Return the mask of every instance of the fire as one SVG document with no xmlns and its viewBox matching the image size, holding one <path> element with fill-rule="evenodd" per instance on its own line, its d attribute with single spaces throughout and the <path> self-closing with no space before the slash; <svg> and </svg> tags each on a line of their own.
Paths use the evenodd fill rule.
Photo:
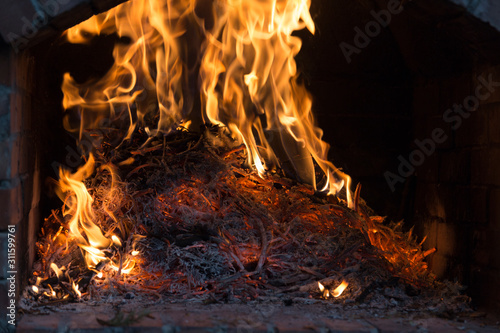
<svg viewBox="0 0 500 333">
<path fill-rule="evenodd" d="M 327 160 L 329 146 L 321 140 L 322 132 L 316 125 L 312 113 L 312 100 L 305 88 L 298 81 L 298 73 L 294 58 L 301 49 L 302 41 L 291 33 L 304 28 L 315 34 L 315 26 L 309 12 L 310 0 L 225 0 L 215 1 L 210 11 L 203 10 L 204 2 L 192 0 L 132 0 L 92 18 L 66 31 L 66 39 L 72 43 L 88 43 L 94 35 L 114 33 L 130 41 L 115 44 L 113 54 L 115 62 L 106 75 L 96 82 L 78 83 L 67 73 L 64 77 L 62 88 L 64 94 L 63 105 L 67 111 L 78 110 L 81 123 L 74 125 L 66 118 L 65 128 L 82 136 L 84 129 L 99 127 L 105 119 L 117 120 L 126 130 L 123 139 L 129 139 L 138 125 L 144 127 L 151 137 L 169 132 L 183 123 L 189 124 L 194 99 L 193 88 L 199 85 L 203 119 L 208 122 L 225 126 L 236 141 L 245 144 L 248 162 L 261 176 L 269 169 L 280 165 L 280 160 L 287 160 L 293 165 L 299 179 L 317 188 L 314 161 L 324 175 L 320 190 L 334 195 L 345 187 L 348 204 L 352 208 L 349 177 Z M 200 83 L 193 82 L 197 71 Z M 193 61 L 193 53 L 197 54 L 198 60 Z"/>
<path fill-rule="evenodd" d="M 55 273 L 58 279 L 59 278 L 61 277 L 63 273 L 62 274 L 62 269 L 64 269 L 64 266 L 61 270 L 55 263 L 51 263 L 50 267 Z"/>
<path fill-rule="evenodd" d="M 341 284 L 336 288 L 332 291 L 331 291 L 325 287 L 322 283 L 318 281 L 318 287 L 321 293 L 323 298 L 327 299 L 331 296 L 330 295 L 336 298 L 340 297 L 349 284 L 344 280 L 343 280 Z"/>
<path fill-rule="evenodd" d="M 314 35 L 315 26 L 309 12 L 310 0 L 220 0 L 213 3 L 212 11 L 203 11 L 201 2 L 194 0 L 132 0 L 67 30 L 64 35 L 70 43 L 89 43 L 94 36 L 114 34 L 127 40 L 116 43 L 113 52 L 114 64 L 102 78 L 79 84 L 67 72 L 64 76 L 62 85 L 65 129 L 77 135 L 81 143 L 88 129 L 115 126 L 123 131 L 122 142 L 131 138 L 136 128 L 142 127 L 151 139 L 174 129 L 191 125 L 194 94 L 194 86 L 200 86 L 201 114 L 205 122 L 224 126 L 237 143 L 245 145 L 248 165 L 253 167 L 262 178 L 267 169 L 280 166 L 280 159 L 285 159 L 293 164 L 299 179 L 317 188 L 314 162 L 324 174 L 321 191 L 336 195 L 345 186 L 348 205 L 352 206 L 349 177 L 327 160 L 329 146 L 321 140 L 322 132 L 315 124 L 312 112 L 312 100 L 305 88 L 298 81 L 298 74 L 294 58 L 301 49 L 301 40 L 291 34 L 304 28 Z M 94 147 L 81 145 L 83 156 L 88 155 L 87 162 L 74 173 L 60 169 L 57 194 L 65 203 L 64 215 L 68 218 L 69 238 L 75 241 L 83 252 L 88 268 L 98 272 L 98 278 L 105 277 L 100 263 L 105 263 L 110 270 L 118 275 L 132 273 L 140 252 L 134 248 L 137 237 L 131 247 L 125 246 L 126 230 L 111 208 L 103 203 L 102 207 L 121 232 L 101 229 L 91 195 L 83 182 L 98 169 L 110 172 L 111 182 L 106 201 L 113 202 L 119 194 L 115 190 L 118 179 L 115 166 L 109 164 L 97 166 L 92 152 L 102 138 L 97 134 L 92 143 Z M 129 157 L 116 165 L 123 166 L 132 164 L 135 158 Z M 52 263 L 51 268 L 59 278 L 62 274 L 62 270 Z M 70 120 L 76 111 L 80 121 L 76 124 Z M 72 282 L 75 293 L 80 297 L 79 287 Z M 63 232 L 62 226 L 53 241 Z"/>
<path fill-rule="evenodd" d="M 79 291 L 79 287 L 78 285 L 73 282 L 75 281 L 71 281 L 73 291 L 74 291 L 77 296 L 78 299 L 81 298 L 82 294 L 80 290 Z"/>
<path fill-rule="evenodd" d="M 94 163 L 94 159 L 91 154 L 87 162 L 76 173 L 72 174 L 65 170 L 61 169 L 59 174 L 60 178 L 58 183 L 59 187 L 59 195 L 61 199 L 66 202 L 67 209 L 63 214 L 71 216 L 69 227 L 71 234 L 82 247 L 93 248 L 94 250 L 88 253 L 91 259 L 95 261 L 93 256 L 102 257 L 105 255 L 100 251 L 96 250 L 98 247 L 105 248 L 111 244 L 111 241 L 103 235 L 99 227 L 94 224 L 95 218 L 92 206 L 93 200 L 82 181 L 93 173 Z"/>
<path fill-rule="evenodd" d="M 332 296 L 336 298 L 341 296 L 344 290 L 347 288 L 348 284 L 346 281 L 342 281 L 342 283 L 332 292 Z"/>
</svg>

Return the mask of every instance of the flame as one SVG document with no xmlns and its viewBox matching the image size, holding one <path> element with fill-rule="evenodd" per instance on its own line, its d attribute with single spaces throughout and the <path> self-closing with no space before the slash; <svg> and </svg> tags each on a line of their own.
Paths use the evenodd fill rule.
<svg viewBox="0 0 500 333">
<path fill-rule="evenodd" d="M 58 279 L 59 278 L 60 278 L 62 274 L 63 274 L 61 269 L 54 263 L 51 263 L 50 267 L 55 273 Z"/>
<path fill-rule="evenodd" d="M 105 254 L 101 250 L 109 247 L 113 242 L 105 237 L 102 233 L 101 229 L 94 223 L 95 219 L 95 215 L 92 206 L 93 199 L 82 181 L 93 173 L 94 165 L 94 159 L 92 153 L 86 163 L 73 174 L 66 170 L 60 169 L 60 175 L 58 194 L 61 199 L 66 202 L 67 209 L 63 212 L 65 216 L 70 216 L 69 227 L 70 235 L 75 238 L 79 246 L 85 251 L 86 261 L 89 268 L 94 267 L 101 261 L 106 259 Z"/>
<path fill-rule="evenodd" d="M 341 284 L 332 292 L 332 296 L 336 298 L 341 296 L 344 290 L 347 288 L 348 284 L 344 279 Z"/>
<path fill-rule="evenodd" d="M 73 290 L 76 294 L 79 300 L 80 297 L 81 299 L 82 294 L 80 290 L 79 291 L 79 286 L 72 281 L 71 284 L 72 282 L 72 288 Z"/>
<path fill-rule="evenodd" d="M 318 281 L 318 286 L 321 293 L 322 293 L 322 297 L 326 299 L 330 297 L 330 293 L 328 289 L 324 287 L 325 286 Z"/>
<path fill-rule="evenodd" d="M 219 4 L 216 13 L 216 26 L 207 35 L 207 42 L 200 73 L 202 80 L 202 96 L 205 119 L 217 124 L 227 125 L 234 137 L 245 144 L 248 154 L 248 163 L 254 166 L 260 174 L 264 174 L 265 166 L 264 159 L 279 166 L 279 160 L 275 153 L 276 149 L 284 150 L 286 156 L 279 156 L 291 162 L 300 178 L 316 187 L 313 159 L 326 175 L 326 183 L 322 190 L 335 195 L 344 185 L 348 185 L 350 179 L 327 161 L 328 145 L 321 140 L 322 131 L 315 126 L 311 110 L 313 104 L 305 88 L 298 83 L 298 75 L 294 58 L 301 48 L 301 40 L 291 34 L 295 31 L 306 28 L 314 35 L 315 27 L 309 12 L 310 0 L 277 0 L 255 1 L 227 0 Z M 348 187 L 346 187 L 349 206 L 352 206 Z"/>
<path fill-rule="evenodd" d="M 123 246 L 122 245 L 122 242 L 121 241 L 116 235 L 112 235 L 111 238 L 113 243 L 119 247 Z"/>
<path fill-rule="evenodd" d="M 31 287 L 34 293 L 35 292 L 37 295 L 39 293 L 39 289 L 36 285 L 32 285 Z"/>
<path fill-rule="evenodd" d="M 131 0 L 65 31 L 65 36 L 70 43 L 89 43 L 94 36 L 115 34 L 126 39 L 115 44 L 113 54 L 114 64 L 101 79 L 78 84 L 68 72 L 64 76 L 62 88 L 64 94 L 63 105 L 68 115 L 65 120 L 66 129 L 83 137 L 84 129 L 100 127 L 106 119 L 127 130 L 123 140 L 131 137 L 137 125 L 143 126 L 151 136 L 168 132 L 184 124 L 188 127 L 197 85 L 194 79 L 198 73 L 203 119 L 207 122 L 224 125 L 235 139 L 246 146 L 248 162 L 261 176 L 269 169 L 283 162 L 291 163 L 299 179 L 317 188 L 314 161 L 324 174 L 323 185 L 320 190 L 334 195 L 345 187 L 348 206 L 353 207 L 350 190 L 350 178 L 327 160 L 329 146 L 321 139 L 324 132 L 316 126 L 312 111 L 312 98 L 300 83 L 294 58 L 303 46 L 300 38 L 292 35 L 294 31 L 306 29 L 313 35 L 316 28 L 309 12 L 310 0 L 215 0 L 210 12 L 199 8 L 205 7 L 200 0 Z M 80 123 L 72 124 L 70 114 L 78 112 Z"/>
<path fill-rule="evenodd" d="M 326 288 L 325 287 L 322 283 L 318 281 L 318 287 L 321 293 L 322 293 L 322 297 L 326 299 L 330 297 L 330 295 L 336 298 L 342 295 L 343 291 L 347 288 L 348 284 L 344 279 L 342 282 L 337 288 L 330 292 L 330 290 Z"/>
</svg>

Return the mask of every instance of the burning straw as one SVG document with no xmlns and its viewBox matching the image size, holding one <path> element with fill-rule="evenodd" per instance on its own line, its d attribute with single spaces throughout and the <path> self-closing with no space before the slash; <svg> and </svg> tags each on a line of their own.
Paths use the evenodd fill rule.
<svg viewBox="0 0 500 333">
<path fill-rule="evenodd" d="M 112 131 L 95 155 L 95 173 L 88 172 L 83 183 L 92 201 L 88 212 L 104 240 L 101 244 L 91 244 L 89 237 L 71 233 L 71 226 L 76 208 L 69 203 L 75 198 L 75 191 L 65 191 L 65 207 L 52 213 L 45 223 L 38 244 L 40 259 L 36 264 L 33 284 L 39 291 L 30 291 L 42 302 L 80 298 L 91 299 L 111 293 L 123 294 L 132 291 L 139 293 L 170 294 L 187 297 L 206 294 L 215 297 L 254 298 L 265 295 L 316 291 L 311 285 L 320 280 L 333 288 L 344 280 L 350 283 L 342 297 L 354 299 L 375 283 L 383 284 L 396 279 L 415 288 L 431 287 L 434 281 L 424 261 L 425 254 L 411 236 L 402 232 L 399 225 L 387 226 L 380 217 L 367 215 L 368 208 L 358 203 L 357 212 L 346 207 L 345 201 L 329 196 L 318 196 L 310 186 L 298 183 L 275 172 L 263 177 L 245 167 L 246 156 L 243 147 L 233 145 L 221 128 L 213 128 L 202 135 L 179 131 L 172 134 L 170 140 L 152 140 L 149 147 L 142 147 L 140 135 L 120 148 L 118 153 L 105 143 L 111 141 Z M 122 156 L 134 156 L 125 162 Z"/>
</svg>

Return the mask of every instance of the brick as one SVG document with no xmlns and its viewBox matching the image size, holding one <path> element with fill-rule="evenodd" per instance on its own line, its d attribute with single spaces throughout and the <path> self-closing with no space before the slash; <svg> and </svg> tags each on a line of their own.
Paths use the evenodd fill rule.
<svg viewBox="0 0 500 333">
<path fill-rule="evenodd" d="M 495 189 L 490 192 L 489 199 L 489 226 L 493 228 L 500 229 L 500 189 Z"/>
<path fill-rule="evenodd" d="M 485 269 L 495 269 L 500 270 L 500 258 L 496 255 L 500 249 L 500 245 L 498 239 L 500 239 L 500 230 L 496 230 L 490 227 L 489 227 L 474 231 L 474 247 L 473 251 L 474 263 L 480 266 Z"/>
<path fill-rule="evenodd" d="M 485 187 L 477 187 L 471 189 L 471 197 L 470 201 L 471 207 L 471 219 L 474 224 L 484 225 L 487 223 L 489 214 L 488 211 L 488 189 Z M 500 197 L 497 199 L 500 200 Z"/>
<path fill-rule="evenodd" d="M 14 225 L 21 221 L 22 217 L 23 206 L 22 187 L 20 181 L 14 181 L 2 188 L 0 188 L 0 230 L 6 230 L 8 225 L 10 224 Z"/>
<path fill-rule="evenodd" d="M 10 130 L 11 134 L 21 133 L 23 129 L 22 125 L 23 121 L 23 112 L 28 110 L 25 109 L 26 104 L 24 99 L 30 97 L 19 89 L 17 89 L 13 92 L 15 97 L 11 99 L 10 114 Z"/>
<path fill-rule="evenodd" d="M 34 81 L 32 76 L 34 72 L 34 57 L 27 52 L 19 52 L 16 56 L 13 62 L 12 82 L 11 85 L 12 89 L 20 96 L 27 95 L 31 95 L 33 91 L 32 88 Z"/>
<path fill-rule="evenodd" d="M 0 180 L 6 180 L 15 179 L 19 174 L 19 157 L 21 141 L 20 137 L 15 136 L 6 140 L 7 141 L 0 142 L 0 156 L 2 163 L 0 163 Z"/>
<path fill-rule="evenodd" d="M 7 268 L 8 240 L 8 236 L 7 232 L 2 231 L 1 233 L 0 231 L 0 279 L 5 279 L 7 276 L 7 272 L 9 269 Z"/>
<path fill-rule="evenodd" d="M 440 181 L 445 182 L 450 182 L 455 184 L 459 183 L 460 184 L 468 183 L 470 180 L 471 166 L 470 155 L 470 151 L 467 150 L 444 152 L 440 154 Z"/>
<path fill-rule="evenodd" d="M 9 303 L 8 291 L 8 287 L 7 280 L 3 279 L 0 279 L 0 309 L 2 309 L 0 312 L 2 315 L 2 317 L 5 312 L 5 310 Z"/>
<path fill-rule="evenodd" d="M 27 133 L 21 136 L 22 137 L 18 140 L 20 145 L 13 147 L 18 150 L 13 152 L 13 157 L 16 153 L 18 156 L 18 174 L 22 175 L 27 174 L 32 175 L 35 170 L 35 164 L 36 162 L 34 156 L 36 156 L 35 150 L 36 148 L 34 144 L 33 145 L 34 140 L 32 135 Z"/>
<path fill-rule="evenodd" d="M 438 186 L 435 184 L 426 184 L 420 183 L 417 187 L 415 206 L 418 214 L 420 214 L 426 217 L 439 219 L 443 221 L 447 219 L 449 213 L 453 207 L 452 205 L 454 197 L 454 187 L 442 185 Z"/>
<path fill-rule="evenodd" d="M 358 321 L 353 321 L 334 319 L 325 318 L 321 318 L 320 321 L 325 325 L 324 328 L 328 328 L 328 332 L 343 332 L 356 333 L 373 332 L 375 328 L 369 326 L 376 326 L 370 319 L 370 324 L 366 323 L 362 323 Z M 322 328 L 320 324 L 316 323 L 318 328 Z"/>
<path fill-rule="evenodd" d="M 448 257 L 443 255 L 438 252 L 436 252 L 430 257 L 429 262 L 429 267 L 430 269 L 436 276 L 439 279 L 448 278 L 447 274 L 449 269 L 449 261 L 450 261 Z"/>
<path fill-rule="evenodd" d="M 7 113 L 3 115 L 0 115 L 0 141 L 7 141 L 10 137 L 10 128 L 11 122 L 10 117 L 10 113 Z"/>
<path fill-rule="evenodd" d="M 500 284 L 500 270 L 490 269 L 483 265 L 476 265 L 472 267 L 471 282 L 469 286 L 467 294 L 471 296 L 475 303 L 494 314 L 498 314 L 498 309 L 500 309 L 500 289 L 496 287 Z M 475 332 L 482 332 L 478 328 Z"/>
<path fill-rule="evenodd" d="M 2 44 L 0 41 L 0 85 L 6 86 L 10 86 L 11 80 L 11 47 L 7 44 Z M 1 112 L 1 107 L 0 110 Z"/>
<path fill-rule="evenodd" d="M 2 141 L 4 142 L 0 142 L 0 159 L 3 163 L 0 163 L 0 180 L 7 180 L 11 178 L 12 170 L 11 156 L 12 150 L 12 142 L 8 141 Z"/>
<path fill-rule="evenodd" d="M 454 104 L 462 105 L 465 98 L 469 96 L 474 95 L 475 91 L 475 83 L 473 79 L 473 74 L 469 72 L 465 72 L 454 77 L 445 78 L 439 82 L 440 86 L 440 102 L 442 113 L 444 113 L 447 109 L 452 108 Z"/>
<path fill-rule="evenodd" d="M 457 226 L 450 223 L 439 223 L 437 226 L 437 250 L 440 255 L 449 256 L 453 256 L 455 253 L 457 245 L 456 238 Z"/>
<path fill-rule="evenodd" d="M 453 220 L 454 222 L 462 224 L 465 223 L 465 224 L 472 220 L 472 215 L 471 192 L 471 188 L 468 186 L 458 186 L 454 192 L 454 197 L 453 201 L 455 209 L 448 214 L 449 220 Z"/>
<path fill-rule="evenodd" d="M 498 65 L 496 66 L 492 66 L 488 68 L 480 70 L 481 71 L 474 76 L 474 87 L 479 87 L 479 86 L 483 87 L 483 83 L 477 78 L 481 77 L 487 81 L 491 74 L 491 79 L 496 82 L 500 82 L 500 66 Z M 500 102 L 500 87 L 493 87 L 493 91 L 489 97 L 480 103 L 485 105 L 488 104 L 496 103 Z M 488 93 L 487 89 L 483 88 L 482 87 L 481 92 L 484 93 Z"/>
<path fill-rule="evenodd" d="M 427 157 L 422 165 L 416 168 L 417 172 L 418 178 L 428 183 L 436 183 L 439 181 L 440 165 L 440 158 L 438 153 L 434 153 Z"/>
<path fill-rule="evenodd" d="M 296 315 L 286 315 L 282 313 L 277 313 L 270 318 L 278 332 L 311 332 L 311 330 L 319 329 L 322 325 L 318 325 L 314 320 Z"/>
<path fill-rule="evenodd" d="M 455 142 L 457 147 L 468 147 L 476 145 L 486 145 L 488 142 L 488 110 L 481 107 L 477 111 L 471 112 L 469 118 L 463 118 L 461 126 L 456 130 Z"/>
<path fill-rule="evenodd" d="M 483 107 L 488 110 L 488 127 L 489 143 L 500 143 L 500 102 L 492 104 Z"/>
<path fill-rule="evenodd" d="M 471 180 L 472 184 L 479 185 L 493 185 L 500 186 L 500 172 L 498 166 L 500 163 L 500 148 L 482 148 L 480 149 L 472 150 L 471 159 Z"/>
<path fill-rule="evenodd" d="M 415 115 L 430 116 L 442 116 L 443 111 L 440 105 L 439 100 L 440 96 L 439 83 L 436 81 L 430 81 L 426 82 L 420 82 L 414 87 L 413 94 L 413 111 Z"/>
<path fill-rule="evenodd" d="M 442 116 L 426 117 L 420 116 L 416 116 L 413 124 L 414 128 L 415 136 L 416 140 L 421 141 L 433 140 L 432 134 L 436 129 L 440 129 L 444 132 L 443 137 L 446 137 L 442 143 L 436 143 L 436 147 L 438 150 L 443 149 L 447 149 L 454 148 L 454 140 L 455 132 L 451 128 L 451 124 L 447 123 L 443 121 Z M 412 144 L 412 148 L 417 148 L 413 142 Z"/>
<path fill-rule="evenodd" d="M 488 245 L 488 229 L 481 230 L 474 230 L 474 244 L 475 246 L 473 250 L 473 260 L 475 264 L 482 268 L 485 268 L 489 266 L 491 258 L 491 250 Z"/>
<path fill-rule="evenodd" d="M 38 171 L 36 173 L 24 176 L 22 180 L 23 192 L 23 197 L 30 201 L 25 202 L 23 216 L 29 216 L 31 209 L 35 207 L 39 204 L 40 200 L 41 186 L 40 175 Z"/>
<path fill-rule="evenodd" d="M 9 114 L 10 112 L 10 104 L 11 90 L 10 86 L 2 85 L 0 85 L 0 117 L 2 117 Z M 0 72 L 0 80 L 1 80 L 3 76 Z M 0 61 L 1 63 L 1 59 L 0 57 Z"/>
</svg>

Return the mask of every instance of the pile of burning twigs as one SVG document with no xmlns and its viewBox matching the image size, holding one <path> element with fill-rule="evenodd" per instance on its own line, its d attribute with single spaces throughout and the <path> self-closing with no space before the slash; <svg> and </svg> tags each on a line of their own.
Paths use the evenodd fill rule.
<svg viewBox="0 0 500 333">
<path fill-rule="evenodd" d="M 382 217 L 372 216 L 356 190 L 354 210 L 348 209 L 341 198 L 317 194 L 312 188 L 285 177 L 279 170 L 269 173 L 262 178 L 245 166 L 245 151 L 243 146 L 235 146 L 221 128 L 210 128 L 200 135 L 180 129 L 168 137 L 150 140 L 146 146 L 140 145 L 141 137 L 124 143 L 117 149 L 113 148 L 113 131 L 108 132 L 102 145 L 94 152 L 97 171 L 84 182 L 94 201 L 95 221 L 105 236 L 117 240 L 104 251 L 105 257 L 90 268 L 86 264 L 80 247 L 70 238 L 64 209 L 55 211 L 46 219 L 37 246 L 39 255 L 28 296 L 42 304 L 79 299 L 99 299 L 109 294 L 122 295 L 132 293 L 204 298 L 215 301 L 245 300 L 272 295 L 326 298 L 331 290 L 344 282 L 345 291 L 336 291 L 338 299 L 363 301 L 376 289 L 398 285 L 416 295 L 423 290 L 437 290 L 436 284 L 423 259 L 432 251 L 423 252 L 410 233 L 402 233 L 400 224 L 387 225 Z"/>
</svg>

